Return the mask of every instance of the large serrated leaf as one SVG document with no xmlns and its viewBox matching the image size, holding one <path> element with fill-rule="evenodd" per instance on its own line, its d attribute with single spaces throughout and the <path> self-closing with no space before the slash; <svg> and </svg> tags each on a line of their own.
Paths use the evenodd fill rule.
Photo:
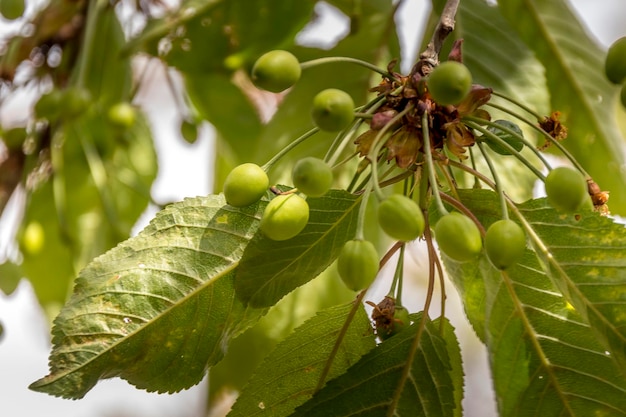
<svg viewBox="0 0 626 417">
<path fill-rule="evenodd" d="M 468 316 L 480 333 L 488 348 L 500 412 L 501 416 L 555 416 L 626 415 L 626 378 L 623 372 L 624 349 L 623 318 L 625 309 L 619 292 L 614 289 L 626 286 L 626 260 L 624 256 L 626 229 L 595 213 L 583 213 L 580 217 L 560 215 L 547 205 L 544 198 L 520 204 L 519 208 L 532 232 L 531 241 L 539 253 L 539 257 L 529 249 L 519 264 L 504 272 L 496 271 L 484 256 L 477 262 L 460 265 L 445 258 L 448 272 L 461 292 L 466 304 L 479 300 L 483 310 L 482 315 L 474 309 L 468 310 Z M 497 194 L 487 191 L 468 190 L 460 192 L 463 203 L 472 210 L 486 227 L 501 217 Z"/>
<path fill-rule="evenodd" d="M 609 83 L 603 71 L 605 53 L 590 37 L 565 0 L 513 0 L 500 2 L 498 6 L 511 26 L 534 52 L 545 68 L 553 108 L 562 112 L 569 135 L 564 144 L 575 157 L 605 190 L 622 190 L 626 181 L 626 175 L 623 168 L 626 158 L 623 148 L 622 136 L 616 123 L 613 107 L 618 95 L 619 88 Z M 612 211 L 621 214 L 626 213 L 626 193 L 616 193 L 612 194 Z"/>
<path fill-rule="evenodd" d="M 337 257 L 344 243 L 355 236 L 358 209 L 362 198 L 339 190 L 331 190 L 322 198 L 307 198 L 310 209 L 310 218 L 308 224 L 302 232 L 294 238 L 284 241 L 275 242 L 261 235 L 256 236 L 247 247 L 237 270 L 235 284 L 238 295 L 246 302 L 254 306 L 271 306 L 292 290 L 304 284 L 318 275 Z"/>
<path fill-rule="evenodd" d="M 243 390 L 228 417 L 245 416 L 289 416 L 293 410 L 311 397 L 317 385 L 322 372 L 330 357 L 342 328 L 355 304 L 350 303 L 323 310 L 299 327 L 266 358 Z M 328 379 L 333 378 L 343 373 L 363 355 L 376 346 L 370 322 L 361 304 L 346 331 L 328 374 Z"/>
<path fill-rule="evenodd" d="M 459 348 L 453 329 L 447 320 L 427 321 L 420 337 L 418 349 L 412 361 L 409 356 L 414 340 L 418 336 L 420 315 L 412 326 L 392 337 L 367 354 L 343 375 L 331 381 L 309 401 L 297 409 L 297 416 L 315 416 L 334 417 L 357 416 L 408 416 L 413 417 L 426 416 L 435 417 L 458 416 L 461 405 L 458 390 L 462 390 L 463 378 Z M 408 371 L 406 382 L 403 387 L 398 386 L 403 371 Z M 399 388 L 400 395 L 396 404 L 391 402 Z"/>
<path fill-rule="evenodd" d="M 74 294 L 56 319 L 53 331 L 53 348 L 50 358 L 51 374 L 31 384 L 31 389 L 69 398 L 80 398 L 95 385 L 98 379 L 118 376 L 147 391 L 173 392 L 190 387 L 201 380 L 207 367 L 219 360 L 229 339 L 256 321 L 264 311 L 246 308 L 235 295 L 233 273 L 246 245 L 258 228 L 259 219 L 266 202 L 262 201 L 244 209 L 236 209 L 226 205 L 223 196 L 211 196 L 202 198 L 188 199 L 170 206 L 161 212 L 144 231 L 95 260 L 82 271 L 77 280 Z"/>
</svg>

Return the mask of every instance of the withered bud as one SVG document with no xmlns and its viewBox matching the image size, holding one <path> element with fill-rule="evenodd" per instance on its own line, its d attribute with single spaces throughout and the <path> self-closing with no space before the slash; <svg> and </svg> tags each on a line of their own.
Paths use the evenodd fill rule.
<svg viewBox="0 0 626 417">
<path fill-rule="evenodd" d="M 372 120 L 370 126 L 372 130 L 379 130 L 389 123 L 390 120 L 396 116 L 398 112 L 395 110 L 385 110 L 387 111 L 380 112 L 373 115 Z"/>
</svg>

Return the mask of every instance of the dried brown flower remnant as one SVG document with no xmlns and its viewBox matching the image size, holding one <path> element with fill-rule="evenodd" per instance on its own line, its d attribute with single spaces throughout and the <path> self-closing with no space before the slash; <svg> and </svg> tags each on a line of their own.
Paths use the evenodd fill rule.
<svg viewBox="0 0 626 417">
<path fill-rule="evenodd" d="M 375 308 L 372 312 L 372 319 L 374 320 L 376 328 L 379 329 L 389 330 L 393 327 L 394 323 L 395 307 L 395 299 L 389 296 L 385 296 L 385 298 L 377 305 L 370 301 L 367 301 L 367 305 L 368 304 Z"/>
<path fill-rule="evenodd" d="M 539 127 L 546 132 L 557 141 L 561 141 L 567 137 L 567 127 L 562 124 L 559 119 L 561 115 L 559 111 L 554 111 L 549 117 L 545 117 L 543 120 L 539 121 Z M 541 150 L 543 150 L 550 146 L 551 142 L 547 140 L 543 145 L 538 148 Z"/>
<path fill-rule="evenodd" d="M 594 210 L 598 212 L 603 215 L 607 215 L 610 214 L 607 203 L 609 198 L 609 191 L 602 191 L 601 189 L 593 179 L 589 178 L 587 180 L 588 192 L 591 197 L 594 206 Z"/>
</svg>

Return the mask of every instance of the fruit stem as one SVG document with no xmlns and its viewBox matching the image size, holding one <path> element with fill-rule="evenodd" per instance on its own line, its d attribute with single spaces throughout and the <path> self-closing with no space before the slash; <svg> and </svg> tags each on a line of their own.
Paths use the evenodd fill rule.
<svg viewBox="0 0 626 417">
<path fill-rule="evenodd" d="M 446 201 L 468 217 L 475 223 L 479 230 L 482 236 L 484 236 L 486 232 L 483 225 L 473 213 L 470 209 L 469 209 L 458 200 L 448 195 L 443 192 L 438 192 L 441 199 Z M 471 169 L 465 166 L 466 165 L 458 164 L 464 167 L 468 170 Z M 496 185 L 493 185 L 494 190 Z"/>
<path fill-rule="evenodd" d="M 343 132 L 338 135 L 329 148 L 323 160 L 332 166 L 333 166 L 350 141 L 353 136 L 364 122 L 363 118 L 359 118 L 347 132 Z M 368 109 L 363 113 L 359 114 L 373 115 L 378 108 L 385 103 L 385 96 L 378 96 L 372 100 L 360 109 Z"/>
<path fill-rule="evenodd" d="M 477 142 L 478 146 L 488 166 L 495 183 L 497 192 L 499 196 L 502 213 L 502 219 L 507 220 L 509 219 L 508 213 L 504 191 L 496 169 L 495 168 L 491 159 L 487 153 L 485 149 L 485 145 L 481 142 Z"/>
<path fill-rule="evenodd" d="M 579 162 L 567 150 L 563 145 L 542 128 L 526 118 L 502 106 L 488 102 L 486 105 L 510 114 L 526 124 L 538 132 L 559 149 L 559 151 L 587 178 L 591 178 Z M 535 117 L 540 121 L 544 118 L 521 104 L 511 99 L 500 94 L 497 95 L 519 106 Z M 550 170 L 552 168 L 548 166 Z"/>
<path fill-rule="evenodd" d="M 384 77 L 397 82 L 400 83 L 400 80 L 392 74 L 387 71 L 376 66 L 366 61 L 349 57 L 345 57 L 334 56 L 330 57 L 327 57 L 315 59 L 308 61 L 300 63 L 301 70 L 305 70 L 312 67 L 333 63 L 350 63 L 359 65 L 371 70 L 382 75 Z"/>
<path fill-rule="evenodd" d="M 504 94 L 497 91 L 492 91 L 492 95 L 499 97 L 517 106 L 525 111 L 530 114 L 534 116 L 537 120 L 541 120 L 543 117 L 529 107 L 518 101 Z"/>
<path fill-rule="evenodd" d="M 465 120 L 464 122 L 467 126 L 471 128 L 479 131 L 493 140 L 496 141 L 506 148 L 513 155 L 537 176 L 540 180 L 545 181 L 545 176 L 523 156 L 511 146 L 496 135 L 479 125 L 469 120 Z"/>
<path fill-rule="evenodd" d="M 367 157 L 372 166 L 372 183 L 376 195 L 379 200 L 384 200 L 385 196 L 379 185 L 378 172 L 378 155 L 385 144 L 387 140 L 382 140 L 388 130 L 406 115 L 410 111 L 414 108 L 413 104 L 408 104 L 402 111 L 397 114 L 386 124 L 380 129 L 373 142 L 369 153 Z"/>
<path fill-rule="evenodd" d="M 369 198 L 372 188 L 372 182 L 370 181 L 364 191 L 360 205 L 358 214 L 357 223 L 356 234 L 355 239 L 360 240 L 364 240 L 364 228 L 366 213 L 367 206 Z"/>
<path fill-rule="evenodd" d="M 485 124 L 489 126 L 493 127 L 514 137 L 520 141 L 537 156 L 546 167 L 550 170 L 551 166 L 549 162 L 545 159 L 543 154 L 531 143 L 521 135 L 505 126 L 483 119 L 478 118 L 470 116 L 466 116 L 462 118 L 464 121 L 466 120 L 478 123 L 479 124 Z M 500 137 L 498 143 L 510 150 L 511 146 L 503 140 Z"/>
<path fill-rule="evenodd" d="M 319 131 L 320 128 L 314 127 L 293 141 L 274 156 L 267 162 L 261 167 L 265 172 L 268 172 L 276 162 L 297 146 L 313 135 Z"/>
<path fill-rule="evenodd" d="M 402 242 L 396 268 L 394 274 L 393 281 L 391 287 L 387 296 L 395 299 L 397 305 L 402 305 L 402 289 L 404 258 L 405 251 L 406 245 Z"/>
<path fill-rule="evenodd" d="M 442 215 L 449 214 L 443 203 L 438 192 L 435 170 L 430 141 L 428 125 L 428 112 L 425 111 L 422 116 L 421 125 L 422 125 L 423 141 L 423 145 L 425 157 L 425 162 L 427 169 L 430 185 L 433 191 L 433 194 L 437 208 Z"/>
</svg>

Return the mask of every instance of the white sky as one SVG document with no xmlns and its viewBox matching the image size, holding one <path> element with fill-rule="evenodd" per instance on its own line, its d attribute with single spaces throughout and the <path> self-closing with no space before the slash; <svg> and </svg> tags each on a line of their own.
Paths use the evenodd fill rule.
<svg viewBox="0 0 626 417">
<path fill-rule="evenodd" d="M 48 372 L 47 359 L 49 352 L 47 324 L 27 283 L 23 283 L 10 298 L 0 294 L 0 318 L 5 330 L 4 338 L 0 342 L 0 407 L 2 415 L 15 417 L 40 415 L 48 417 L 148 416 L 152 417 L 169 416 L 185 417 L 199 416 L 204 406 L 205 384 L 172 396 L 145 393 L 118 379 L 101 382 L 81 401 L 67 401 L 29 391 L 26 386 Z M 177 137 L 176 111 L 172 106 L 173 101 L 163 82 L 155 82 L 151 89 L 139 96 L 137 101 L 142 104 L 151 118 L 159 156 L 160 172 L 152 190 L 156 201 L 174 201 L 189 196 L 208 194 L 212 180 L 211 169 L 212 154 L 212 128 L 205 125 L 199 142 L 190 146 Z M 620 0 L 572 0 L 573 4 L 586 19 L 587 24 L 602 44 L 608 45 L 615 39 L 626 34 L 624 3 Z M 413 23 L 422 21 L 430 3 L 425 0 L 405 0 L 400 17 L 400 24 L 408 21 L 411 26 L 405 26 L 401 36 L 403 44 L 410 51 L 414 51 L 420 28 Z M 329 16 L 316 31 L 324 38 L 341 31 L 346 19 Z M 479 387 L 466 397 L 474 397 L 475 403 L 493 401 L 488 387 Z M 496 414 L 492 406 L 480 415 L 486 417 Z M 150 210 L 139 223 L 145 224 L 155 212 Z M 0 22 L 0 34 L 9 28 L 4 22 Z M 460 329 L 471 336 L 471 331 Z M 473 415 L 467 408 L 466 415 Z M 3 240 L 0 232 L 0 246 Z M 620 13 L 614 13 L 621 7 Z"/>
</svg>

